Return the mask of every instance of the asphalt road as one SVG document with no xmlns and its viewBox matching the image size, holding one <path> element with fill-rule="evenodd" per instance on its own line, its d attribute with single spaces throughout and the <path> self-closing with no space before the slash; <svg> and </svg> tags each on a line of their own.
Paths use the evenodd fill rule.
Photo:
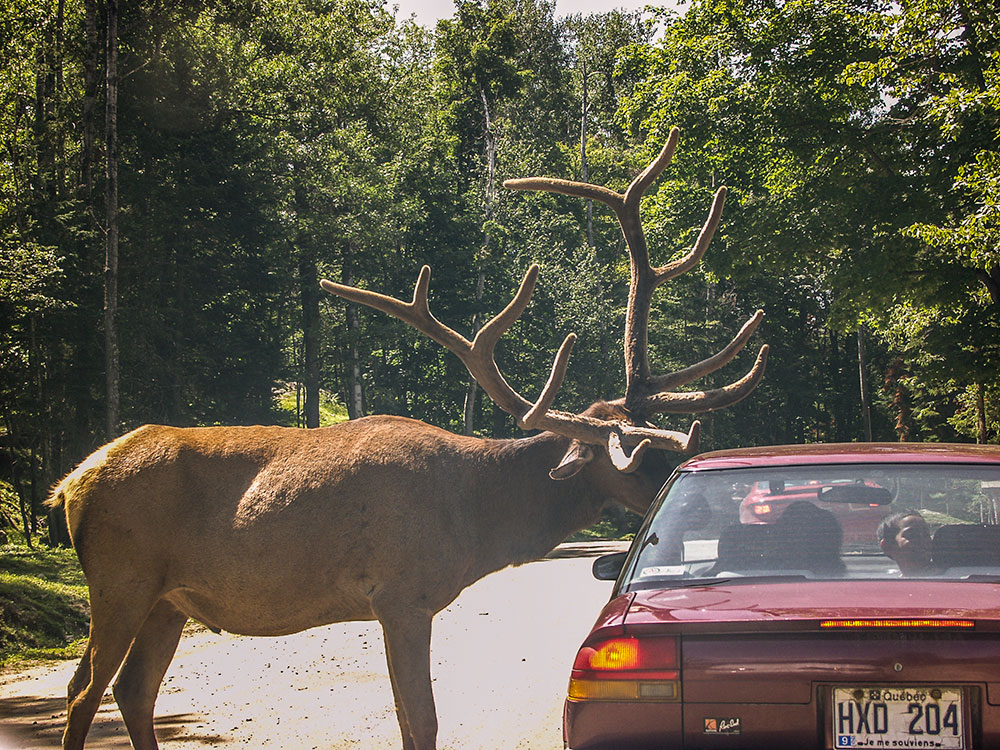
<svg viewBox="0 0 1000 750">
<path fill-rule="evenodd" d="M 233 745 L 295 749 L 400 748 L 400 740 L 386 667 L 381 632 L 377 623 L 347 623 L 318 628 L 282 638 L 249 638 L 192 629 L 184 637 L 162 685 L 156 709 L 156 729 L 162 750 L 192 750 Z M 610 594 L 611 584 L 591 578 L 592 557 L 604 548 L 574 546 L 556 551 L 561 556 L 494 573 L 469 588 L 435 619 L 432 646 L 432 672 L 439 719 L 439 749 L 444 750 L 560 750 L 561 746 L 561 707 L 574 653 Z M 65 715 L 65 687 L 76 665 L 73 661 L 0 676 L 0 750 L 58 747 Z M 92 750 L 126 750 L 130 747 L 125 729 L 109 690 L 89 735 L 87 747 Z"/>
</svg>

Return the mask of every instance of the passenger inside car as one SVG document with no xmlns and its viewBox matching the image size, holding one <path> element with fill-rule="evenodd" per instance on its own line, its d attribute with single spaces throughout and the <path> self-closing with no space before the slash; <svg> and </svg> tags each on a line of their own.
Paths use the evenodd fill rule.
<svg viewBox="0 0 1000 750">
<path fill-rule="evenodd" d="M 846 569 L 840 555 L 843 533 L 839 523 L 832 513 L 806 501 L 798 501 L 788 506 L 774 525 L 774 539 L 780 546 L 777 551 L 776 558 L 782 568 L 808 570 L 823 576 L 842 576 Z"/>
<path fill-rule="evenodd" d="M 903 577 L 930 575 L 934 575 L 940 572 L 940 567 L 932 560 L 932 542 L 929 527 L 919 511 L 912 509 L 907 509 L 888 516 L 881 522 L 877 530 L 878 543 L 884 554 L 895 562 Z"/>
<path fill-rule="evenodd" d="M 706 574 L 712 576 L 725 572 L 730 573 L 766 569 L 774 567 L 770 552 L 773 547 L 772 537 L 773 527 L 761 524 L 757 525 L 735 524 L 723 529 L 719 537 L 717 560 L 714 566 Z"/>
<path fill-rule="evenodd" d="M 719 537 L 717 561 L 708 574 L 715 575 L 726 572 L 760 571 L 810 573 L 825 577 L 839 577 L 845 574 L 846 569 L 841 557 L 842 529 L 833 514 L 807 501 L 791 503 L 775 524 L 736 524 L 723 529 Z"/>
</svg>

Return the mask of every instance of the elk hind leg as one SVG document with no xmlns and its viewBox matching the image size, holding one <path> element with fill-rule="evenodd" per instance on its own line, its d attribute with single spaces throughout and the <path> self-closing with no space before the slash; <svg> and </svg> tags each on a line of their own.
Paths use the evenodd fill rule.
<svg viewBox="0 0 1000 750">
<path fill-rule="evenodd" d="M 395 602 L 390 612 L 376 612 L 383 628 L 389 672 L 395 700 L 397 715 L 401 730 L 404 750 L 434 750 L 436 745 L 437 721 L 431 682 L 430 666 L 431 612 L 399 607 Z"/>
<path fill-rule="evenodd" d="M 67 694 L 68 706 L 73 704 L 77 699 L 81 692 L 86 688 L 90 681 L 91 675 L 91 642 L 89 638 L 83 655 L 68 686 Z"/>
<path fill-rule="evenodd" d="M 153 728 L 153 718 L 154 706 L 160 685 L 175 652 L 187 619 L 186 615 L 165 599 L 161 599 L 154 607 L 143 624 L 130 649 L 113 687 L 113 692 L 126 725 L 133 747 L 137 750 L 154 750 L 158 747 Z"/>
<path fill-rule="evenodd" d="M 155 596 L 132 596 L 126 601 L 111 602 L 95 594 L 95 587 L 91 585 L 91 620 L 89 637 L 84 655 L 68 687 L 67 718 L 62 742 L 64 750 L 82 750 L 86 736 L 103 699 L 105 690 L 121 664 L 133 639 L 149 611 L 149 604 L 136 604 L 136 602 L 151 602 Z"/>
</svg>

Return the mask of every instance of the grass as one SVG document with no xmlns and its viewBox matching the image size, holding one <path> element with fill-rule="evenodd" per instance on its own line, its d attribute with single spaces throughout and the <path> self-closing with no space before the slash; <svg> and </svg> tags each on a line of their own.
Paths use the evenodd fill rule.
<svg viewBox="0 0 1000 750">
<path fill-rule="evenodd" d="M 36 660 L 73 658 L 82 654 L 89 623 L 89 610 L 87 586 L 74 551 L 70 549 L 29 548 L 12 542 L 0 547 L 0 669 Z"/>
<path fill-rule="evenodd" d="M 616 541 L 631 541 L 635 535 L 634 530 L 628 530 L 622 529 L 619 522 L 612 518 L 604 517 L 589 527 L 574 533 L 564 541 L 571 542 Z"/>
<path fill-rule="evenodd" d="M 301 404 L 297 397 L 297 386 L 293 382 L 285 385 L 275 394 L 278 413 L 278 422 L 287 426 L 298 426 Z M 325 390 L 320 390 L 320 426 L 324 427 L 348 420 L 347 408 L 339 400 L 336 394 Z"/>
<path fill-rule="evenodd" d="M 932 510 L 924 509 L 920 511 L 920 513 L 933 530 L 943 525 L 962 524 L 969 524 L 975 522 L 963 519 Z"/>
</svg>

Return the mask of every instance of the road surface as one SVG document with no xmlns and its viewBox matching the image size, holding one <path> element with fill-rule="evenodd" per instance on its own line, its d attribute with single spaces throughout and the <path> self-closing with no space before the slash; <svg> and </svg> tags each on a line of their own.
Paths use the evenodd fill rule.
<svg viewBox="0 0 1000 750">
<path fill-rule="evenodd" d="M 381 631 L 377 623 L 348 623 L 323 627 L 280 638 L 249 638 L 192 629 L 184 636 L 162 686 L 156 708 L 156 729 L 162 750 L 203 750 L 207 747 L 246 746 L 294 750 L 393 749 L 401 747 L 385 661 Z M 611 584 L 591 578 L 592 556 L 609 548 L 574 544 L 557 549 L 556 557 L 491 574 L 471 587 L 435 618 L 431 654 L 441 750 L 561 750 L 561 704 L 574 654 L 610 593 Z M 76 665 L 74 661 L 0 676 L 0 750 L 58 747 L 65 716 L 65 687 Z M 127 734 L 109 690 L 88 737 L 87 750 L 129 750 Z"/>
</svg>

